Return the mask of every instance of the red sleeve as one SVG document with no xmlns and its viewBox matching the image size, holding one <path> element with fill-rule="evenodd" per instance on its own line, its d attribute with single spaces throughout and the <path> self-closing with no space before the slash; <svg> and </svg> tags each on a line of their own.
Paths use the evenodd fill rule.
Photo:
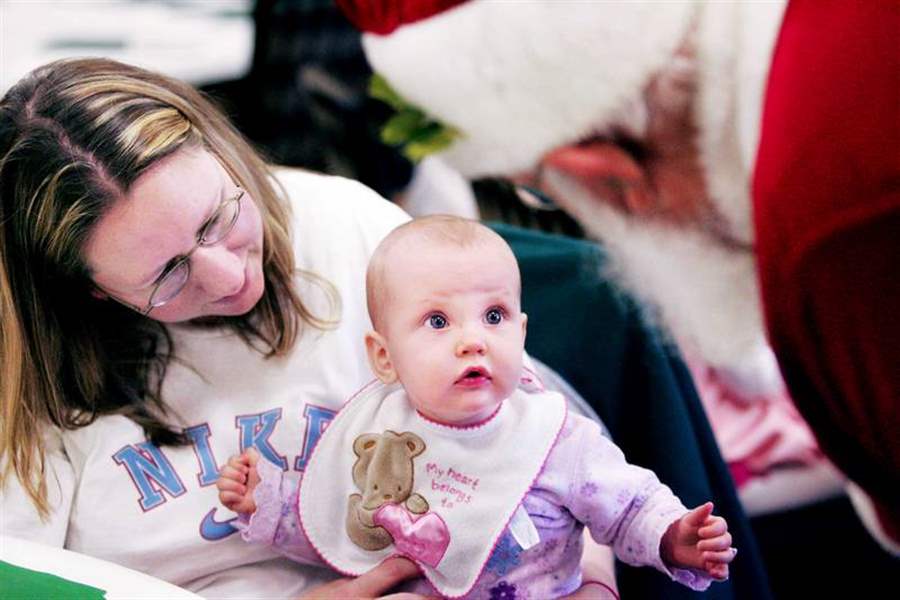
<svg viewBox="0 0 900 600">
<path fill-rule="evenodd" d="M 753 189 L 761 288 L 769 334 L 791 394 L 830 459 L 874 498 L 886 534 L 900 542 L 900 4 L 890 0 L 843 1 L 795 0 L 788 7 L 777 46 L 768 85 Z"/>
</svg>

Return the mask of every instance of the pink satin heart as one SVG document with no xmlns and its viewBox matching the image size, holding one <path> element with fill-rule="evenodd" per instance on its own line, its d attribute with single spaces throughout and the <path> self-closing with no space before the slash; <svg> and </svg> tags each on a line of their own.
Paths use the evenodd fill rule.
<svg viewBox="0 0 900 600">
<path fill-rule="evenodd" d="M 436 569 L 450 543 L 450 533 L 444 521 L 438 514 L 431 512 L 421 515 L 415 515 L 403 506 L 396 504 L 385 504 L 374 513 L 373 518 L 375 524 L 387 530 L 393 538 L 396 549 L 401 553 Z"/>
</svg>

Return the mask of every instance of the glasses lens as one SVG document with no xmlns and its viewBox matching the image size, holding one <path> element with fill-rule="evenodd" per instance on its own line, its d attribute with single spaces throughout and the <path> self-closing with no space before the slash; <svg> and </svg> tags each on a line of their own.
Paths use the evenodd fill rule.
<svg viewBox="0 0 900 600">
<path fill-rule="evenodd" d="M 220 206 L 203 232 L 202 241 L 202 245 L 211 245 L 223 240 L 229 234 L 235 223 L 238 217 L 240 209 L 240 200 L 244 192 L 240 190 L 239 194 L 225 202 Z"/>
<path fill-rule="evenodd" d="M 170 301 L 179 294 L 187 282 L 190 274 L 190 268 L 188 260 L 182 260 L 162 278 L 151 296 L 149 304 L 153 307 L 158 307 L 163 305 Z"/>
</svg>

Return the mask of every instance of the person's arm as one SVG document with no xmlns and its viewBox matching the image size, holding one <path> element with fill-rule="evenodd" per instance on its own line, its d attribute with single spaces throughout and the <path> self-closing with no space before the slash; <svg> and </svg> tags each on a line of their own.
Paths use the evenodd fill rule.
<svg viewBox="0 0 900 600">
<path fill-rule="evenodd" d="M 585 523 L 592 536 L 598 543 L 610 545 L 618 558 L 624 562 L 637 566 L 651 566 L 692 589 L 703 590 L 710 585 L 712 578 L 701 569 L 686 569 L 667 564 L 662 555 L 663 538 L 671 526 L 689 512 L 667 486 L 661 484 L 652 471 L 627 463 L 620 449 L 604 436 L 595 424 L 587 420 L 582 420 L 577 434 L 573 436 L 572 447 L 570 496 L 566 506 L 580 522 Z"/>
<path fill-rule="evenodd" d="M 610 546 L 598 544 L 591 536 L 589 530 L 586 529 L 583 538 L 584 549 L 581 562 L 582 576 L 582 585 L 576 592 L 568 596 L 569 600 L 620 600 L 615 574 L 614 554 Z"/>
<path fill-rule="evenodd" d="M 599 544 L 592 539 L 586 530 L 583 539 L 584 548 L 581 561 L 582 577 L 582 585 L 569 599 L 588 598 L 595 600 L 618 600 L 618 588 L 616 584 L 614 554 L 609 546 Z M 581 415 L 597 423 L 605 433 L 605 428 L 597 414 L 577 391 L 570 384 L 551 368 L 535 359 L 525 352 L 523 358 L 526 376 L 535 375 L 543 388 L 561 393 L 566 399 L 570 414 Z"/>
<path fill-rule="evenodd" d="M 326 600 L 330 599 L 341 600 L 349 598 L 360 599 L 369 599 L 382 598 L 394 600 L 413 600 L 427 598 L 418 594 L 402 593 L 383 595 L 399 584 L 420 575 L 420 570 L 413 562 L 404 558 L 394 557 L 385 561 L 359 577 L 338 579 L 308 591 L 302 596 L 301 600 Z"/>
<path fill-rule="evenodd" d="M 217 486 L 220 500 L 225 507 L 239 514 L 238 526 L 245 541 L 266 544 L 285 556 L 299 562 L 321 564 L 321 560 L 308 541 L 299 522 L 299 516 L 296 509 L 299 487 L 296 481 L 286 479 L 279 468 L 262 459 L 256 449 L 250 448 L 240 455 L 231 457 L 221 473 Z M 410 560 L 394 558 L 380 564 L 361 576 L 353 578 L 340 578 L 306 592 L 302 598 L 314 599 L 377 598 L 395 586 L 418 575 L 421 571 Z M 422 597 L 414 594 L 395 594 L 388 598 L 412 600 Z"/>
<path fill-rule="evenodd" d="M 217 485 L 223 505 L 237 512 L 239 517 L 235 524 L 245 542 L 269 545 L 277 552 L 300 563 L 321 565 L 322 561 L 309 542 L 300 523 L 297 508 L 299 486 L 296 480 L 284 477 L 282 469 L 264 460 L 260 460 L 259 452 L 251 448 L 238 457 L 233 457 L 223 470 Z"/>
<path fill-rule="evenodd" d="M 0 493 L 0 535 L 12 536 L 47 545 L 62 547 L 65 542 L 76 481 L 75 471 L 66 454 L 59 431 L 54 428 L 48 428 L 45 438 L 45 452 L 44 473 L 50 512 L 46 520 L 42 519 L 30 498 L 15 475 L 11 473 Z"/>
</svg>

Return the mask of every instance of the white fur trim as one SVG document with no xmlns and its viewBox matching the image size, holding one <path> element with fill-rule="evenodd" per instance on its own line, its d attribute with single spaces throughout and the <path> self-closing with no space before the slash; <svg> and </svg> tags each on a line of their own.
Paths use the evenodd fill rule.
<svg viewBox="0 0 900 600">
<path fill-rule="evenodd" d="M 865 527 L 882 548 L 895 556 L 900 557 L 900 544 L 896 541 L 890 538 L 883 529 L 876 514 L 875 509 L 869 496 L 858 486 L 851 481 L 848 481 L 847 488 L 848 495 L 857 513 Z"/>
<path fill-rule="evenodd" d="M 644 86 L 670 57 L 684 37 L 696 6 L 692 2 L 638 3 L 570 1 L 566 0 L 505 2 L 474 0 L 428 19 L 405 26 L 388 36 L 364 35 L 363 44 L 371 65 L 407 100 L 422 107 L 442 121 L 460 129 L 467 136 L 445 153 L 449 162 L 469 176 L 509 172 L 531 168 L 548 149 L 591 134 L 599 123 L 607 123 L 638 98 Z"/>
<path fill-rule="evenodd" d="M 752 254 L 726 249 L 701 233 L 629 218 L 613 208 L 599 203 L 575 181 L 559 172 L 547 169 L 543 180 L 559 203 L 580 222 L 586 224 L 591 234 L 605 243 L 610 257 L 609 274 L 650 309 L 648 316 L 655 317 L 672 337 L 713 367 L 730 372 L 746 392 L 763 393 L 780 389 L 781 379 L 773 365 L 765 334 Z"/>
<path fill-rule="evenodd" d="M 643 2 L 471 2 L 424 21 L 406 26 L 387 37 L 365 35 L 364 46 L 371 63 L 404 97 L 467 135 L 442 156 L 466 175 L 510 173 L 530 168 L 545 152 L 616 124 L 638 133 L 642 129 L 641 94 L 650 77 L 669 64 L 675 51 L 685 42 L 696 17 L 694 36 L 698 74 L 697 117 L 701 157 L 711 198 L 737 240 L 753 241 L 749 181 L 756 150 L 764 86 L 785 2 Z M 731 251 L 699 233 L 630 219 L 607 207 L 599 206 L 571 181 L 553 194 L 558 201 L 595 236 L 608 244 L 618 279 L 655 311 L 670 333 L 711 365 L 729 372 L 745 391 L 777 390 L 781 383 L 765 338 L 753 255 Z"/>
<path fill-rule="evenodd" d="M 757 149 L 764 92 L 772 54 L 784 11 L 784 2 L 778 0 L 767 2 L 712 2 L 704 5 L 699 16 L 695 40 L 698 71 L 698 95 L 695 114 L 699 129 L 700 160 L 703 165 L 710 197 L 730 227 L 730 232 L 738 239 L 749 243 L 753 241 L 750 189 L 750 179 Z"/>
</svg>

